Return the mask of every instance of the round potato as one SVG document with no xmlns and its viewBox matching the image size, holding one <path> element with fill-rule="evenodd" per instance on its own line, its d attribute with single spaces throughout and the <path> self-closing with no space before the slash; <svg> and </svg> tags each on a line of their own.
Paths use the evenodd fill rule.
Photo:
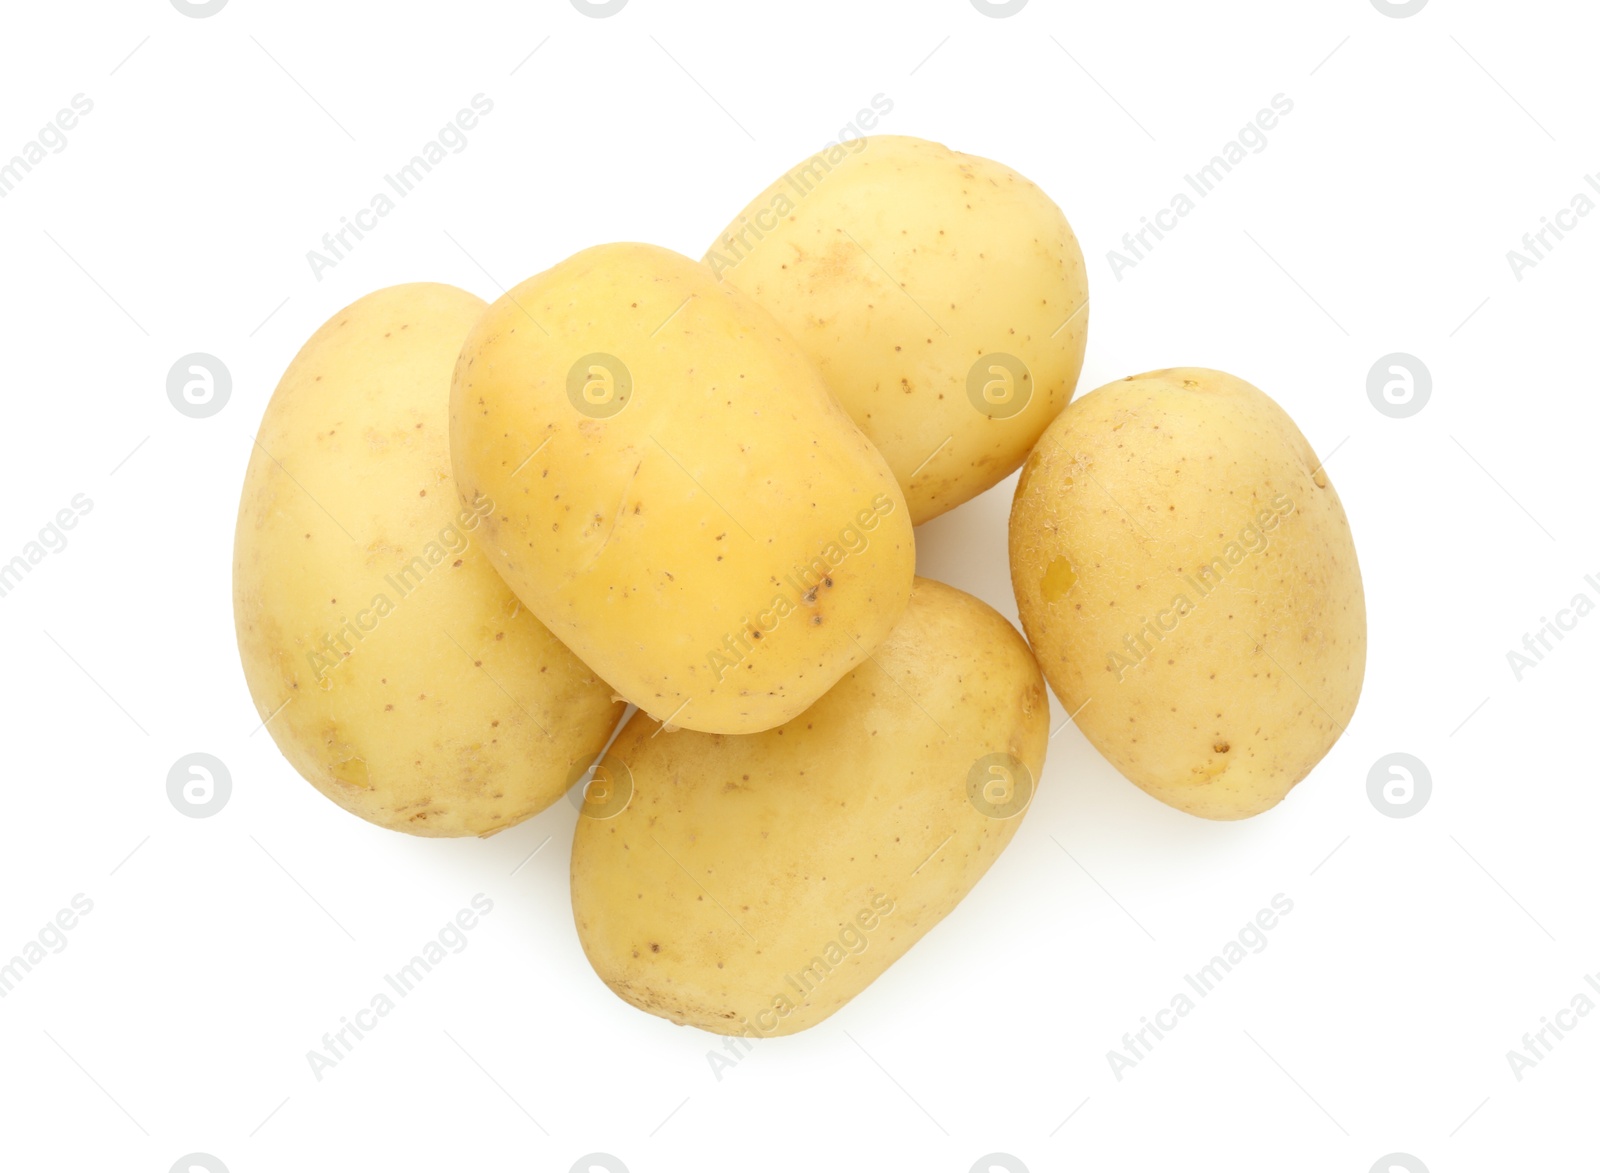
<svg viewBox="0 0 1600 1173">
<path fill-rule="evenodd" d="M 797 716 L 883 640 L 905 608 L 915 568 L 911 526 L 903 496 L 881 457 L 831 397 L 815 368 L 767 313 L 688 258 L 650 245 L 618 244 L 592 248 L 523 283 L 492 305 L 467 338 L 454 374 L 451 446 L 461 502 L 484 497 L 496 503 L 484 519 L 488 557 L 534 614 L 631 703 L 672 727 L 743 734 L 771 728 Z"/>
<path fill-rule="evenodd" d="M 918 578 L 905 616 L 869 662 L 852 671 L 802 716 L 768 732 L 740 738 L 684 732 L 664 737 L 642 713 L 628 722 L 600 765 L 578 821 L 571 860 L 573 909 L 581 943 L 596 972 L 618 996 L 651 1013 L 705 1030 L 754 1038 L 795 1033 L 828 1017 L 871 983 L 960 902 L 1012 838 L 1041 773 L 1048 739 L 1048 703 L 1038 666 L 1018 633 L 986 604 L 948 586 Z"/>
<path fill-rule="evenodd" d="M 1354 713 L 1363 678 L 1367 642 L 1363 588 L 1350 526 L 1326 472 L 1292 420 L 1272 399 L 1242 380 L 1214 370 L 1187 368 L 1151 372 L 1106 385 L 1074 402 L 1046 432 L 1019 478 L 1010 521 L 1010 569 L 1023 626 L 1051 685 L 1084 734 L 1127 777 L 1162 802 L 1213 819 L 1241 819 L 1271 808 L 1322 759 Z"/>
<path fill-rule="evenodd" d="M 752 201 L 718 238 L 704 258 L 719 279 L 740 288 L 773 314 L 817 365 L 837 398 L 888 460 L 918 525 L 975 496 L 1011 474 L 1073 394 L 1082 365 L 1088 321 L 1088 282 L 1079 244 L 1062 212 L 1039 187 L 1001 164 L 916 138 L 879 135 L 835 146 L 796 165 Z"/>
<path fill-rule="evenodd" d="M 410 284 L 373 293 L 339 312 L 313 335 L 287 369 L 265 412 L 246 475 L 235 540 L 234 597 L 237 637 L 249 690 L 268 731 L 295 769 L 341 806 L 380 826 L 428 836 L 485 835 L 514 824 L 551 804 L 599 752 L 623 711 L 608 686 L 537 622 L 493 570 L 481 547 L 481 522 L 495 504 L 483 496 L 458 506 L 450 471 L 447 406 L 451 373 L 460 345 L 485 304 L 470 293 L 440 284 Z"/>
</svg>

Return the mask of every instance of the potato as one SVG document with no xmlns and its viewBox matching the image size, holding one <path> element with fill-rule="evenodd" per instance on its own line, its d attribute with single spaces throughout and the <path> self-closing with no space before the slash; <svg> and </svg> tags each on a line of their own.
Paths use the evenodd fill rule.
<svg viewBox="0 0 1600 1173">
<path fill-rule="evenodd" d="M 770 316 L 689 258 L 647 245 L 615 244 L 588 249 L 518 286 L 490 308 L 467 338 L 454 375 L 451 440 L 458 491 L 464 504 L 482 495 L 497 505 L 484 519 L 488 557 L 534 614 L 629 701 L 665 724 L 707 732 L 746 733 L 772 728 L 798 715 L 880 644 L 904 610 L 915 570 L 911 526 L 903 497 L 883 460 L 830 396 L 817 371 Z"/>
<path fill-rule="evenodd" d="M 1083 360 L 1088 318 L 1087 279 L 1079 244 L 1061 211 L 1040 188 L 1003 165 L 912 137 L 878 136 L 853 141 L 802 161 L 755 198 L 714 243 L 704 259 L 720 279 L 741 289 L 773 314 L 817 365 L 838 399 L 888 460 L 906 496 L 917 525 L 977 495 L 1013 472 L 1074 392 Z"/>
<path fill-rule="evenodd" d="M 289 366 L 265 413 L 246 476 L 235 541 L 234 596 L 237 638 L 251 695 L 270 734 L 294 767 L 337 804 L 381 826 L 427 836 L 486 835 L 533 815 L 559 797 L 602 748 L 623 711 L 608 687 L 532 617 L 495 573 L 482 551 L 480 520 L 494 505 L 486 497 L 459 507 L 450 474 L 447 422 L 449 379 L 460 345 L 485 304 L 469 293 L 441 284 L 409 284 L 371 294 L 338 313 L 315 333 Z"/>
<path fill-rule="evenodd" d="M 591 789 L 576 830 L 571 863 L 573 908 L 580 941 L 597 974 L 623 999 L 653 1014 L 718 1033 L 760 1037 L 794 1033 L 825 1019 L 866 987 L 957 905 L 1011 840 L 1040 775 L 1048 738 L 1048 703 L 1037 665 L 1018 633 L 986 604 L 948 586 L 918 578 L 906 614 L 887 641 L 800 717 L 774 730 L 743 737 L 684 733 L 657 737 L 658 725 L 640 713 L 625 726 L 597 772 L 610 786 L 602 798 Z"/>
<path fill-rule="evenodd" d="M 1129 779 L 1163 802 L 1201 817 L 1236 820 L 1270 809 L 1313 768 L 1343 731 L 1355 708 L 1364 672 L 1366 637 L 1362 583 L 1348 520 L 1324 469 L 1291 419 L 1271 398 L 1236 377 L 1213 370 L 1182 368 L 1151 372 L 1109 384 L 1074 402 L 1045 433 L 1019 478 L 1010 521 L 1010 564 L 1021 620 L 1047 679 L 1086 737 Z"/>
</svg>

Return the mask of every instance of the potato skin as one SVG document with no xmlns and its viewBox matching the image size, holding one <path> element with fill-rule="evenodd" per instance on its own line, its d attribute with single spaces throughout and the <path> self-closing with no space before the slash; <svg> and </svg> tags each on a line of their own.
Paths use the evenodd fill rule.
<svg viewBox="0 0 1600 1173">
<path fill-rule="evenodd" d="M 1086 737 L 1128 778 L 1160 800 L 1189 813 L 1213 819 L 1243 819 L 1273 807 L 1321 760 L 1349 721 L 1361 690 L 1366 648 L 1364 593 L 1350 527 L 1335 490 L 1297 426 L 1272 399 L 1239 378 L 1209 369 L 1181 368 L 1145 373 L 1101 387 L 1073 403 L 1045 433 L 1019 478 L 1010 521 L 1010 563 L 1020 617 L 1047 679 Z"/>
<path fill-rule="evenodd" d="M 458 506 L 450 474 L 447 413 L 450 376 L 459 347 L 485 303 L 465 291 L 439 284 L 407 284 L 375 292 L 340 311 L 313 335 L 287 369 L 266 411 L 248 467 L 238 518 L 234 558 L 234 607 L 239 650 L 252 698 L 272 737 L 297 771 L 340 806 L 380 826 L 426 836 L 486 835 L 521 821 L 552 803 L 601 749 L 623 710 L 606 685 L 532 617 L 490 567 L 476 529 L 490 502 Z"/>
<path fill-rule="evenodd" d="M 1017 468 L 1045 428 L 1073 396 L 1083 360 L 1088 320 L 1088 285 L 1080 247 L 1063 213 L 1040 188 L 1004 165 L 918 138 L 873 135 L 801 162 L 754 199 L 713 243 L 704 260 L 721 279 L 743 290 L 774 315 L 818 366 L 839 401 L 887 458 L 918 525 L 985 491 Z M 998 354 L 1015 356 L 1027 370 L 1022 379 L 979 359 Z"/>
<path fill-rule="evenodd" d="M 956 906 L 985 872 L 1015 832 L 1033 790 L 987 815 L 968 796 L 971 775 L 988 776 L 986 755 L 1008 754 L 1038 780 L 1048 742 L 1048 706 L 1043 679 L 1021 635 L 984 603 L 943 584 L 918 578 L 906 616 L 868 662 L 852 671 L 802 716 L 777 729 L 741 738 L 687 732 L 655 737 L 657 725 L 640 714 L 628 722 L 604 760 L 614 777 L 632 776 L 632 798 L 619 815 L 578 819 L 571 862 L 573 908 L 580 940 L 595 971 L 621 998 L 653 1014 L 716 1033 L 763 1037 L 794 1033 L 825 1019 L 866 987 Z"/>
<path fill-rule="evenodd" d="M 484 522 L 489 559 L 537 617 L 628 700 L 673 727 L 745 734 L 771 728 L 798 715 L 883 640 L 905 608 L 915 568 L 911 526 L 903 498 L 886 464 L 831 397 L 817 372 L 769 315 L 686 257 L 648 245 L 616 244 L 587 249 L 517 287 L 490 307 L 469 336 L 456 367 L 452 400 L 452 446 L 457 485 L 464 503 L 480 492 L 497 503 Z M 593 409 L 586 373 L 617 365 L 610 389 L 594 392 L 609 414 Z"/>
</svg>

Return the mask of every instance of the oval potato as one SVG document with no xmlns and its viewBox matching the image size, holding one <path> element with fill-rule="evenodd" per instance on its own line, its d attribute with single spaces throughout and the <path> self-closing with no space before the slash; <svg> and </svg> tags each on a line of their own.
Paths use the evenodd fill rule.
<svg viewBox="0 0 1600 1173">
<path fill-rule="evenodd" d="M 915 568 L 911 527 L 903 497 L 883 460 L 831 397 L 817 372 L 769 315 L 686 257 L 648 245 L 616 244 L 588 249 L 525 282 L 493 304 L 471 332 L 455 369 L 451 441 L 461 501 L 483 494 L 497 505 L 484 521 L 489 558 L 534 614 L 629 701 L 673 727 L 737 734 L 771 728 L 798 715 L 881 642 L 905 608 Z"/>
<path fill-rule="evenodd" d="M 958 904 L 1010 842 L 1040 776 L 1048 738 L 1048 701 L 1036 663 L 1017 631 L 987 605 L 948 586 L 918 578 L 906 615 L 869 662 L 854 669 L 801 717 L 768 732 L 741 737 L 686 733 L 655 737 L 658 726 L 640 714 L 628 722 L 596 772 L 610 792 L 599 800 L 591 788 L 575 833 L 571 865 L 574 914 L 581 943 L 597 974 L 623 999 L 655 1015 L 717 1033 L 762 1037 L 795 1033 L 826 1018 L 865 988 Z"/>
<path fill-rule="evenodd" d="M 1271 808 L 1322 759 L 1352 717 L 1364 675 L 1366 631 L 1362 582 L 1348 520 L 1324 469 L 1291 418 L 1251 384 L 1216 370 L 1182 368 L 1151 372 L 1109 384 L 1075 401 L 1045 433 L 1019 478 L 1010 521 L 1010 568 L 1023 626 L 1051 685 L 1084 734 L 1125 776 L 1164 803 L 1214 820 L 1244 818 Z"/>
<path fill-rule="evenodd" d="M 236 634 L 250 693 L 270 734 L 295 769 L 340 806 L 380 826 L 428 836 L 487 835 L 528 817 L 556 800 L 601 750 L 623 711 L 608 686 L 540 625 L 495 573 L 481 549 L 480 521 L 493 505 L 483 498 L 458 506 L 450 472 L 447 413 L 450 376 L 460 345 L 485 304 L 469 293 L 442 284 L 409 284 L 374 292 L 339 312 L 314 334 L 289 365 L 266 410 L 247 471 L 237 524 L 234 560 Z"/>
<path fill-rule="evenodd" d="M 1080 247 L 1062 211 L 1039 187 L 1002 164 L 917 138 L 875 135 L 836 146 L 797 164 L 753 200 L 718 238 L 704 258 L 720 279 L 743 290 L 775 316 L 816 364 L 840 402 L 885 456 L 904 492 L 918 525 L 983 492 L 1013 472 L 1074 392 L 1083 360 L 1088 320 L 1088 285 Z"/>
</svg>

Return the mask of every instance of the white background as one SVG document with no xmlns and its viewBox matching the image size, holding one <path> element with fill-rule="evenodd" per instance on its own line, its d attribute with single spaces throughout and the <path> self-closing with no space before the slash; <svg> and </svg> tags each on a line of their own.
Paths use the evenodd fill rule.
<svg viewBox="0 0 1600 1173">
<path fill-rule="evenodd" d="M 1600 576 L 1593 498 L 1597 215 L 1516 280 L 1505 255 L 1599 173 L 1592 5 L 1445 2 L 1396 20 L 1366 1 L 1030 5 L 998 20 L 962 0 L 790 4 L 633 2 L 611 19 L 584 17 L 566 0 L 448 4 L 236 0 L 202 20 L 163 1 L 6 6 L 0 91 L 0 161 L 82 92 L 95 108 L 0 204 L 0 320 L 8 369 L 0 562 L 81 492 L 94 509 L 0 606 L 9 766 L 0 836 L 0 962 L 82 892 L 94 908 L 0 1004 L 0 1168 L 167 1170 L 185 1153 L 211 1153 L 229 1170 L 568 1169 L 582 1153 L 613 1153 L 630 1171 L 908 1169 L 962 1173 L 993 1151 L 1028 1169 L 1367 1171 L 1388 1152 L 1441 1171 L 1594 1167 L 1600 1015 L 1586 1019 L 1519 1082 L 1505 1056 L 1600 971 L 1594 844 L 1600 796 L 1592 751 L 1600 618 L 1588 617 L 1519 683 L 1505 654 Z M 403 280 L 446 280 L 488 297 L 590 243 L 645 239 L 696 256 L 747 198 L 839 132 L 878 93 L 894 102 L 881 127 L 1001 160 L 1037 181 L 1064 207 L 1082 242 L 1094 297 L 1082 390 L 1152 367 L 1205 364 L 1246 377 L 1282 402 L 1320 453 L 1352 519 L 1367 588 L 1371 640 L 1365 691 L 1348 733 L 1280 808 L 1243 824 L 1210 824 L 1163 807 L 1121 779 L 1068 724 L 1017 839 L 962 906 L 850 1006 L 811 1032 L 772 1041 L 715 1079 L 705 1056 L 721 1040 L 644 1015 L 611 995 L 584 963 L 569 912 L 567 803 L 489 841 L 425 841 L 380 830 L 344 814 L 297 777 L 258 726 L 235 652 L 229 582 L 233 522 L 252 434 L 282 369 L 315 327 L 358 295 Z M 1011 481 L 918 532 L 921 571 L 976 593 L 1014 619 L 1004 551 Z M 469 942 L 318 1083 L 305 1056 L 478 892 L 495 903 Z M 319 282 L 305 255 L 480 91 L 495 110 L 394 214 Z M 1119 1081 L 1105 1056 L 1279 892 L 1295 909 L 1210 998 Z M 1151 255 L 1117 280 L 1105 256 L 1280 92 L 1295 110 Z M 166 400 L 167 370 L 193 350 L 216 354 L 233 372 L 233 398 L 211 419 L 184 418 Z M 1365 393 L 1369 368 L 1395 350 L 1417 355 L 1433 374 L 1432 400 L 1408 420 L 1380 415 Z M 168 767 L 195 750 L 226 762 L 234 794 L 215 817 L 187 819 L 167 799 Z M 1386 818 L 1368 798 L 1368 769 L 1395 750 L 1427 763 L 1433 797 L 1413 818 Z"/>
</svg>

